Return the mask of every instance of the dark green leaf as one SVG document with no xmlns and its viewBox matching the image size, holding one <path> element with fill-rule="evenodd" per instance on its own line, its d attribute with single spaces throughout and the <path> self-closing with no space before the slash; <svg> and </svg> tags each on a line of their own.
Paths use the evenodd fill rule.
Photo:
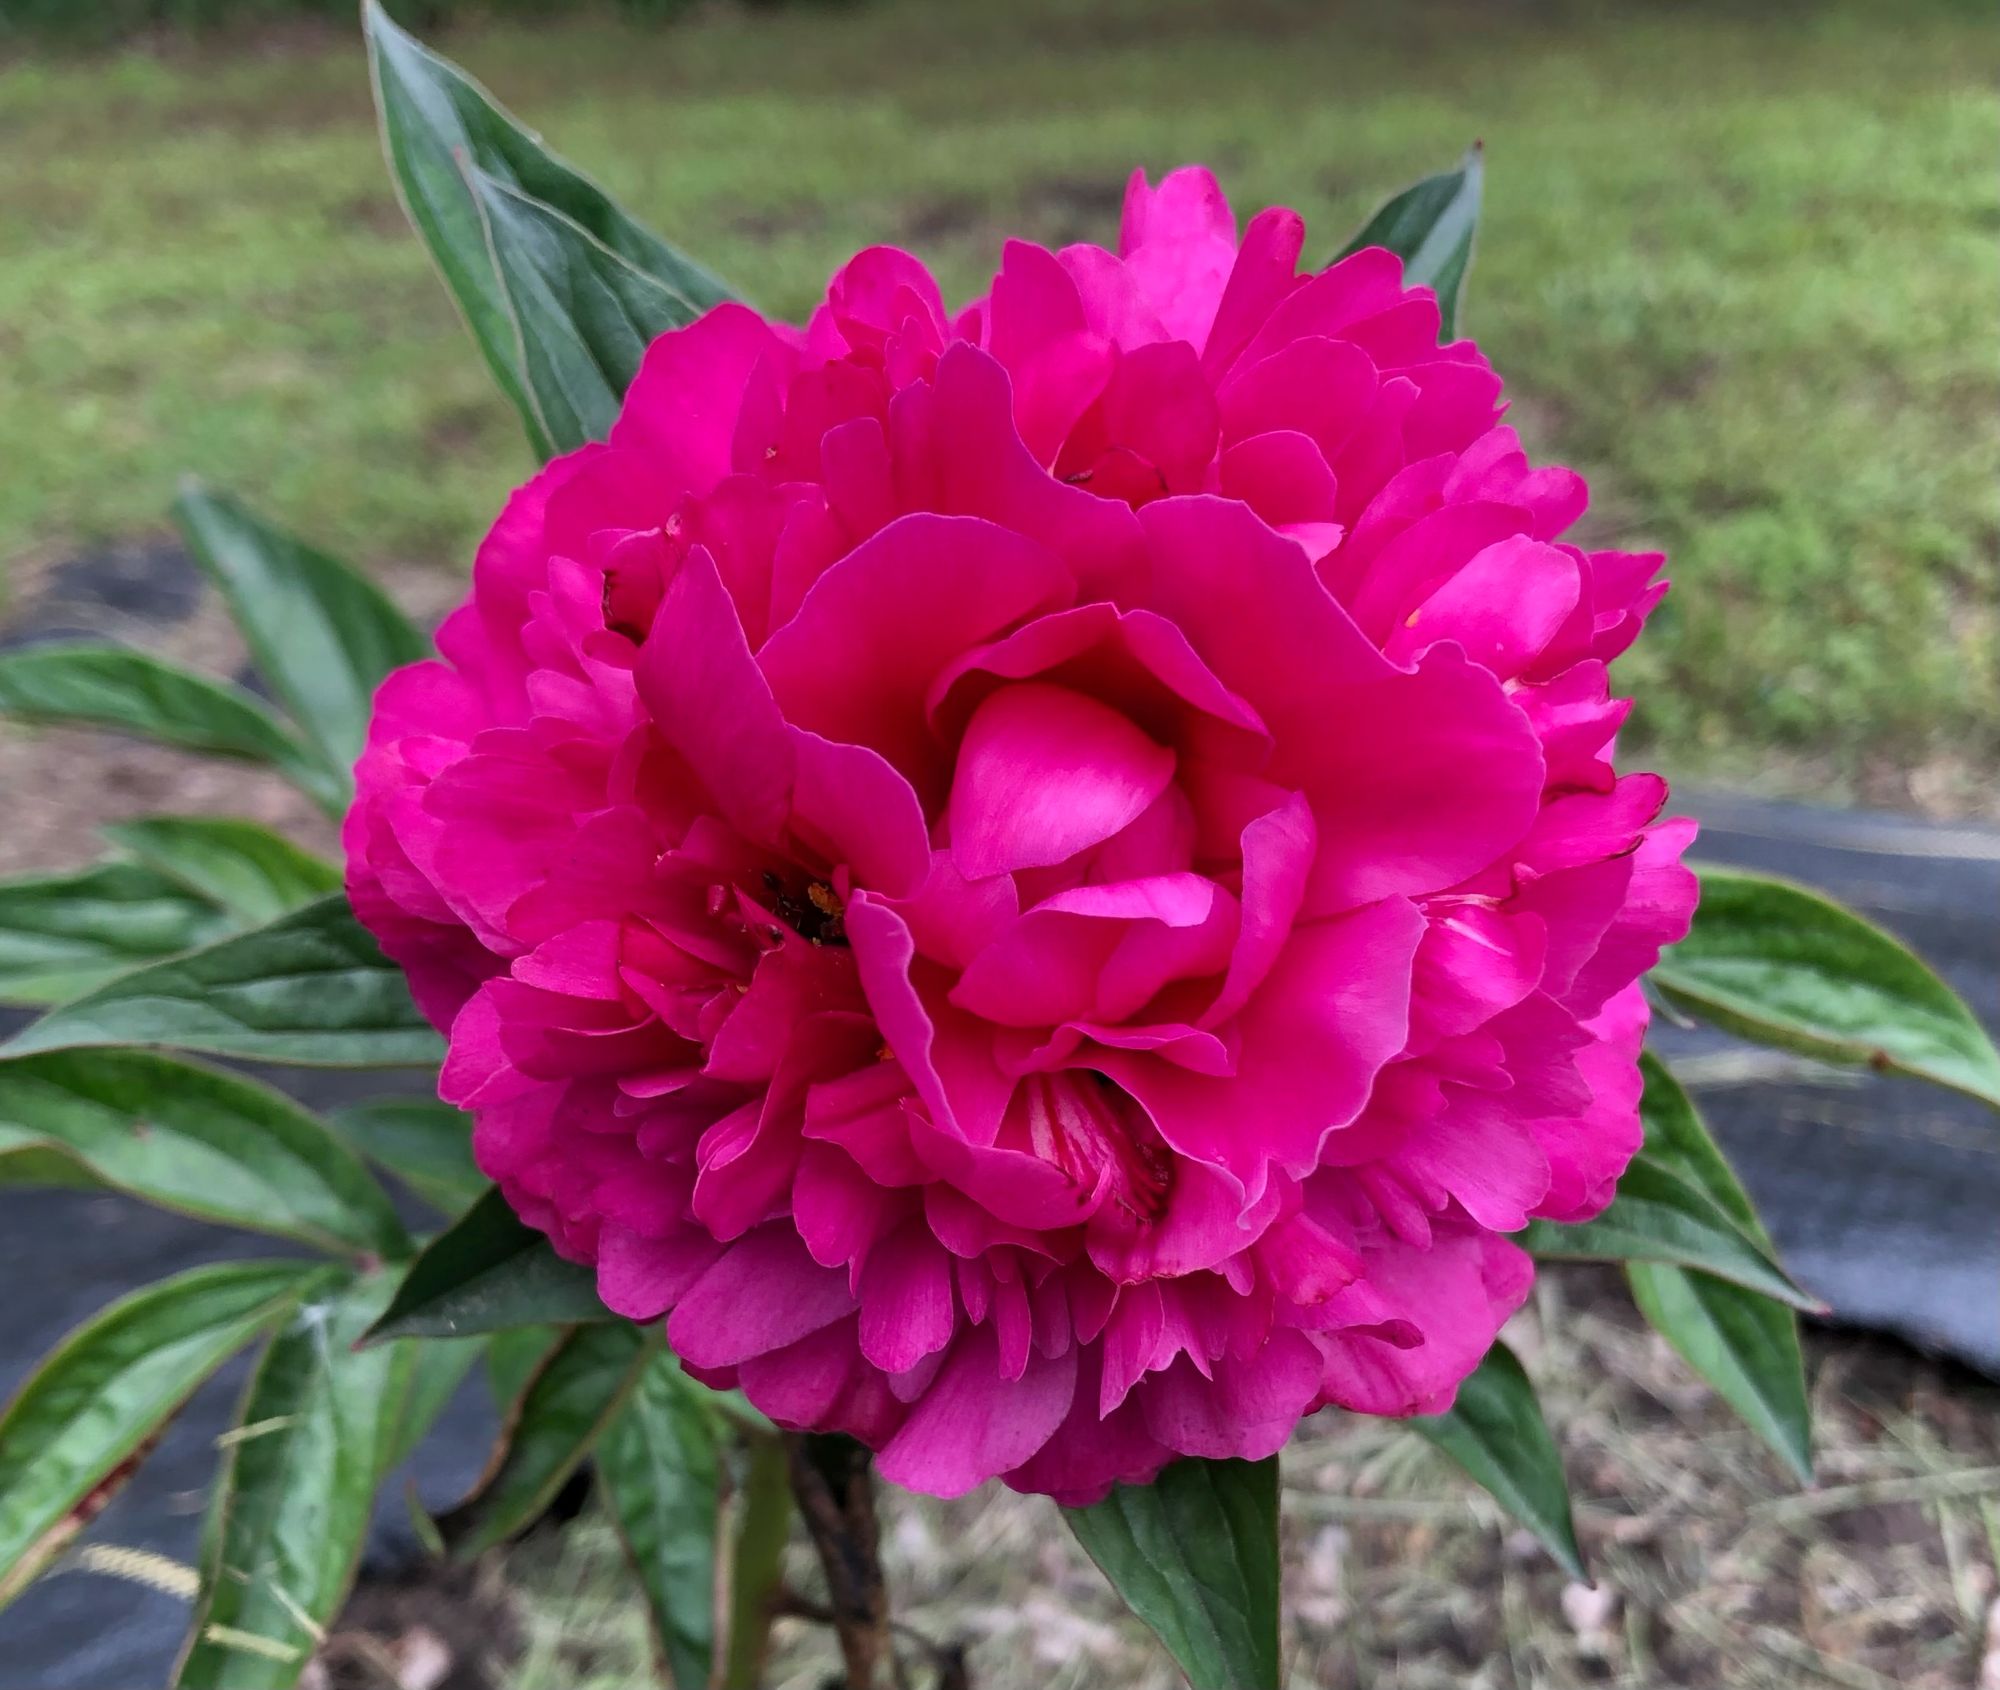
<svg viewBox="0 0 2000 1690">
<path fill-rule="evenodd" d="M 571 220 L 601 245 L 698 311 L 730 296 L 720 280 L 626 215 L 594 183 L 545 148 L 470 78 L 389 21 L 380 6 L 368 0 L 362 14 L 385 149 L 398 193 L 500 385 L 522 414 L 538 454 L 548 458 L 557 448 L 536 416 L 507 299 L 462 162 Z"/>
<path fill-rule="evenodd" d="M 471 1152 L 471 1116 L 436 1099 L 394 1097 L 371 1100 L 334 1111 L 328 1120 L 334 1129 L 364 1156 L 396 1176 L 420 1196 L 447 1215 L 458 1215 L 491 1186 L 478 1168 Z"/>
<path fill-rule="evenodd" d="M 1701 870 L 1702 897 L 1689 935 L 1662 957 L 1649 979 L 1674 1005 L 1743 1038 L 1835 1062 L 1853 1063 L 1924 1078 L 2000 1106 L 2000 1053 L 1961 999 L 1899 941 L 1851 912 L 1798 885 L 1709 866 Z"/>
<path fill-rule="evenodd" d="M 183 488 L 174 513 L 194 557 L 222 593 L 262 675 L 332 769 L 344 779 L 363 748 L 374 691 L 389 671 L 427 656 L 430 645 L 374 583 L 342 563 L 256 518 L 232 499 L 190 482 Z"/>
<path fill-rule="evenodd" d="M 1660 1262 L 1703 1270 L 1799 1308 L 1817 1310 L 1819 1303 L 1790 1282 L 1763 1246 L 1745 1232 L 1727 1211 L 1669 1164 L 1643 1148 L 1620 1179 L 1614 1201 L 1594 1220 L 1571 1225 L 1538 1220 L 1516 1236 L 1517 1242 L 1541 1259 Z"/>
<path fill-rule="evenodd" d="M 1811 1482 L 1810 1407 L 1796 1317 L 1789 1309 L 1763 1295 L 1705 1274 L 1667 1265 L 1634 1262 L 1626 1270 L 1637 1305 L 1646 1318 L 1787 1463 L 1803 1482 Z M 1649 1053 L 1641 1058 L 1646 1085 L 1641 1106 L 1648 1148 L 1698 1184 L 1766 1248 L 1770 1244 L 1747 1195 L 1713 1141 L 1692 1102 L 1665 1066 Z"/>
<path fill-rule="evenodd" d="M 1336 256 L 1343 258 L 1367 247 L 1385 247 L 1403 259 L 1405 284 L 1430 286 L 1436 292 L 1442 318 L 1442 338 L 1448 342 L 1455 335 L 1458 304 L 1473 251 L 1483 189 L 1483 153 L 1476 142 L 1456 168 L 1421 180 L 1389 199 Z"/>
<path fill-rule="evenodd" d="M 54 1150 L 76 1161 L 96 1182 L 202 1219 L 280 1234 L 323 1249 L 394 1255 L 407 1248 L 409 1241 L 386 1195 L 356 1157 L 315 1118 L 274 1090 L 234 1075 L 135 1049 L 56 1051 L 0 1062 L 0 1185 L 14 1181 L 10 1166 L 23 1151 Z"/>
<path fill-rule="evenodd" d="M 644 1591 L 657 1644 L 676 1687 L 700 1690 L 714 1678 L 719 1569 L 726 1566 L 721 1544 L 727 1480 L 720 1422 L 704 1391 L 683 1373 L 671 1355 L 656 1352 L 647 1358 L 634 1390 L 599 1445 L 597 1468 L 634 1571 Z"/>
<path fill-rule="evenodd" d="M 24 877 L 0 882 L 0 1000 L 19 1003 L 51 1003 L 90 989 L 134 966 L 188 950 L 223 936 L 233 926 L 224 912 L 177 881 L 138 863 L 105 862 L 69 875 Z"/>
<path fill-rule="evenodd" d="M 0 1417 L 0 1605 L 9 1600 L 90 1520 L 128 1466 L 210 1372 L 282 1315 L 313 1281 L 313 1267 L 291 1261 L 203 1266 L 153 1284 L 105 1309 L 67 1337 L 30 1377 Z"/>
<path fill-rule="evenodd" d="M 354 1342 L 380 1310 L 391 1276 L 379 1273 L 360 1280 L 337 1280 L 304 1299 L 269 1346 L 246 1390 L 210 1503 L 201 1567 L 202 1591 L 174 1682 L 179 1690 L 279 1690 L 296 1682 L 320 1635 L 338 1613 L 358 1565 L 379 1479 L 395 1446 L 415 1356 L 407 1344 L 357 1351 Z"/>
<path fill-rule="evenodd" d="M 51 642 L 0 654 L 0 711 L 30 722 L 86 724 L 138 735 L 196 751 L 273 765 L 332 814 L 344 808 L 347 791 L 346 773 L 328 767 L 296 739 L 288 728 L 250 693 L 135 650 L 100 644 Z"/>
<path fill-rule="evenodd" d="M 483 221 L 491 255 L 517 335 L 528 400 L 543 436 L 560 452 L 606 437 L 651 339 L 693 320 L 698 313 L 691 303 L 629 262 L 561 213 L 473 168 L 467 175 Z"/>
<path fill-rule="evenodd" d="M 410 1268 L 378 1326 L 368 1335 L 371 1340 L 405 1336 L 451 1337 L 490 1332 L 521 1325 L 613 1320 L 598 1299 L 593 1270 L 558 1257 L 544 1235 L 519 1222 L 498 1190 L 492 1189 L 424 1250 Z"/>
<path fill-rule="evenodd" d="M 419 1066 L 440 1061 L 443 1043 L 415 1007 L 401 972 L 386 960 L 340 895 L 333 894 L 266 926 L 128 973 L 41 1017 L 0 1048 L 0 1057 L 74 1047 L 129 1044 L 194 1050 L 251 1060 L 313 1066 Z"/>
<path fill-rule="evenodd" d="M 1279 1680 L 1278 1462 L 1274 1456 L 1261 1462 L 1186 1459 L 1172 1463 L 1148 1486 L 1117 1485 L 1103 1503 L 1063 1512 L 1079 1540 L 1131 1608 L 1161 1639 L 1193 1684 L 1204 1690 L 1275 1690 Z"/>
<path fill-rule="evenodd" d="M 1560 1454 L 1543 1416 L 1532 1384 L 1511 1349 L 1496 1341 L 1477 1370 L 1460 1384 L 1453 1408 L 1443 1415 L 1415 1418 L 1411 1426 L 1449 1456 L 1543 1543 L 1557 1562 L 1578 1579 L 1588 1578 L 1575 1532 Z"/>
<path fill-rule="evenodd" d="M 455 1557 L 469 1560 L 526 1529 L 544 1513 L 560 1488 L 626 1404 L 647 1357 L 638 1328 L 622 1323 L 580 1326 L 569 1333 L 532 1376 L 508 1414 L 492 1462 L 470 1495 L 436 1522 L 444 1542 Z"/>
<path fill-rule="evenodd" d="M 101 831 L 119 847 L 138 861 L 234 916 L 240 926 L 266 923 L 341 887 L 341 870 L 256 823 L 232 817 L 159 815 L 108 825 Z"/>
</svg>

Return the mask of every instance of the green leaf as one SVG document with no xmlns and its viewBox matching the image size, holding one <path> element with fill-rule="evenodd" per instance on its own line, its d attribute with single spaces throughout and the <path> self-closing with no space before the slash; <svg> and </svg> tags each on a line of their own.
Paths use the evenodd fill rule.
<svg viewBox="0 0 2000 1690">
<path fill-rule="evenodd" d="M 232 817 L 158 815 L 105 826 L 102 832 L 131 857 L 228 913 L 242 926 L 261 925 L 340 888 L 341 870 L 256 823 Z"/>
<path fill-rule="evenodd" d="M 105 862 L 72 874 L 0 880 L 0 1002 L 51 1003 L 87 990 L 136 965 L 183 952 L 225 935 L 232 923 L 212 902 L 151 868 L 133 863 Z"/>
<path fill-rule="evenodd" d="M 391 1276 L 379 1273 L 360 1280 L 334 1279 L 305 1299 L 274 1338 L 249 1382 L 211 1499 L 203 1543 L 201 1590 L 188 1640 L 173 1681 L 179 1690 L 279 1690 L 296 1682 L 318 1638 L 340 1609 L 358 1565 L 379 1479 L 395 1446 L 415 1357 L 407 1344 L 357 1351 L 355 1341 L 381 1308 Z"/>
<path fill-rule="evenodd" d="M 526 1529 L 544 1513 L 557 1492 L 624 1407 L 641 1374 L 647 1353 L 637 1328 L 623 1323 L 580 1326 L 568 1334 L 533 1374 L 507 1416 L 491 1463 L 467 1498 L 436 1521 L 440 1534 L 454 1557 L 468 1561 Z"/>
<path fill-rule="evenodd" d="M 597 1454 L 597 1469 L 633 1570 L 644 1592 L 657 1645 L 674 1685 L 690 1690 L 709 1685 L 714 1677 L 719 1580 L 723 1567 L 723 1519 L 728 1480 L 719 1420 L 702 1389 L 684 1375 L 671 1355 L 656 1351 L 646 1359 L 630 1398 L 607 1431 Z"/>
<path fill-rule="evenodd" d="M 1389 199 L 1336 256 L 1341 259 L 1367 247 L 1385 247 L 1403 259 L 1405 285 L 1425 285 L 1436 291 L 1441 314 L 1441 338 L 1447 342 L 1455 336 L 1459 300 L 1472 255 L 1483 190 L 1483 149 L 1476 142 L 1454 170 L 1426 177 Z"/>
<path fill-rule="evenodd" d="M 289 1237 L 321 1249 L 394 1256 L 410 1243 L 385 1193 L 354 1154 L 317 1120 L 281 1094 L 245 1078 L 143 1051 L 113 1049 L 92 1052 L 56 1051 L 0 1062 L 0 1184 L 11 1183 L 15 1158 L 29 1151 L 55 1151 L 71 1159 L 98 1183 L 203 1219 Z"/>
<path fill-rule="evenodd" d="M 1515 1240 L 1541 1260 L 1657 1261 L 1700 1269 L 1799 1308 L 1816 1311 L 1822 1306 L 1788 1279 L 1763 1245 L 1746 1233 L 1726 1210 L 1666 1161 L 1643 1147 L 1620 1179 L 1615 1199 L 1596 1219 L 1574 1224 L 1533 1221 Z"/>
<path fill-rule="evenodd" d="M 1168 1465 L 1151 1486 L 1117 1485 L 1102 1503 L 1063 1511 L 1072 1531 L 1133 1611 L 1156 1633 L 1193 1684 L 1204 1690 L 1275 1690 L 1279 1680 L 1278 1462 L 1275 1457 L 1261 1461 L 1184 1459 Z"/>
<path fill-rule="evenodd" d="M 179 1048 L 250 1060 L 312 1066 L 427 1066 L 441 1060 L 443 1043 L 416 1008 L 400 970 L 386 960 L 341 896 L 333 894 L 263 927 L 214 943 L 186 955 L 130 971 L 45 1015 L 0 1046 L 0 1057 L 87 1046 L 128 1045 Z"/>
<path fill-rule="evenodd" d="M 1460 1384 L 1453 1408 L 1442 1415 L 1413 1419 L 1411 1426 L 1452 1459 L 1543 1543 L 1557 1562 L 1576 1579 L 1588 1579 L 1576 1534 L 1559 1450 L 1543 1416 L 1533 1386 L 1517 1358 L 1507 1346 L 1496 1341 L 1477 1370 Z"/>
<path fill-rule="evenodd" d="M 544 1235 L 520 1222 L 497 1189 L 491 1189 L 416 1258 L 378 1325 L 368 1335 L 370 1341 L 403 1336 L 453 1337 L 541 1323 L 564 1324 L 615 1319 L 598 1299 L 593 1270 L 558 1257 Z"/>
<path fill-rule="evenodd" d="M 390 1097 L 366 1101 L 334 1111 L 329 1118 L 331 1127 L 364 1156 L 395 1176 L 446 1215 L 458 1215 L 491 1186 L 472 1157 L 471 1116 L 436 1099 Z"/>
<path fill-rule="evenodd" d="M 91 725 L 146 737 L 191 750 L 269 764 L 283 773 L 332 815 L 344 809 L 348 788 L 345 771 L 328 767 L 251 693 L 138 651 L 115 646 L 77 642 L 51 642 L 0 653 L 0 711 L 29 722 Z"/>
<path fill-rule="evenodd" d="M 548 1325 L 507 1327 L 494 1332 L 485 1342 L 488 1380 L 494 1401 L 503 1411 L 519 1398 L 530 1379 L 567 1335 L 570 1328 Z"/>
<path fill-rule="evenodd" d="M 1883 930 L 1802 886 L 1737 871 L 1703 867 L 1701 901 L 1688 936 L 1664 954 L 1648 978 L 1673 1005 L 1739 1036 L 1833 1062 L 1853 1063 L 1934 1081 L 2000 1107 L 2000 1052 L 1961 999 L 1907 948 Z"/>
<path fill-rule="evenodd" d="M 207 1265 L 155 1283 L 113 1304 L 67 1337 L 29 1378 L 0 1417 L 0 1605 L 11 1599 L 95 1515 L 157 1433 L 211 1372 L 281 1316 L 313 1281 L 313 1267 L 291 1261 Z"/>
<path fill-rule="evenodd" d="M 392 23 L 375 0 L 366 0 L 363 21 L 385 151 L 399 197 L 430 252 L 499 384 L 523 416 L 534 448 L 544 459 L 560 449 L 538 418 L 507 298 L 463 162 L 577 225 L 599 244 L 687 303 L 692 315 L 731 296 L 716 277 L 630 218 L 593 182 L 545 148 L 474 81 Z"/>
<path fill-rule="evenodd" d="M 1633 1262 L 1626 1269 L 1635 1301 L 1644 1316 L 1774 1450 L 1804 1483 L 1811 1483 L 1811 1416 L 1796 1316 L 1774 1300 L 1710 1275 L 1661 1264 Z M 1759 1243 L 1770 1244 L 1748 1197 L 1712 1139 L 1693 1103 L 1663 1063 L 1649 1053 L 1640 1058 L 1646 1084 L 1641 1106 L 1648 1148 L 1702 1187 Z"/>
<path fill-rule="evenodd" d="M 233 499 L 189 481 L 176 501 L 175 516 L 193 556 L 223 595 L 260 672 L 334 772 L 344 780 L 363 749 L 374 692 L 388 672 L 429 655 L 429 643 L 374 583 L 340 562 L 258 519 Z"/>
<path fill-rule="evenodd" d="M 426 1436 L 486 1347 L 483 1341 L 452 1341 L 410 1340 L 407 1346 L 414 1354 L 410 1387 L 383 1470 L 384 1477 L 407 1460 Z"/>
<path fill-rule="evenodd" d="M 660 334 L 689 323 L 699 314 L 690 302 L 602 244 L 569 217 L 472 167 L 467 174 L 517 337 L 528 400 L 544 437 L 560 452 L 606 438 L 649 343 Z"/>
</svg>

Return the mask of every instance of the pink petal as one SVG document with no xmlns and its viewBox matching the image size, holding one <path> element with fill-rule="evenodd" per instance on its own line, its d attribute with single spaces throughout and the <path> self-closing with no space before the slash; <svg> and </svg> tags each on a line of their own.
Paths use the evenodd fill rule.
<svg viewBox="0 0 2000 1690">
<path fill-rule="evenodd" d="M 933 1384 L 879 1455 L 878 1464 L 884 1478 L 922 1493 L 943 1497 L 961 1496 L 979 1484 L 1027 1461 L 1046 1444 L 1069 1412 L 1076 1385 L 1077 1359 L 1074 1347 L 1052 1360 L 1032 1354 L 1019 1381 L 1002 1379 L 993 1327 L 984 1326 L 962 1333 Z"/>
<path fill-rule="evenodd" d="M 833 740 L 868 746 L 888 758 L 924 795 L 943 787 L 943 756 L 926 731 L 923 703 L 934 676 L 956 654 L 1001 632 L 1016 619 L 1059 602 L 1069 593 L 1069 576 L 1054 556 L 1020 535 L 979 519 L 918 514 L 900 518 L 859 546 L 816 581 L 793 619 L 770 637 L 757 659 L 786 720 Z M 869 677 L 866 687 L 853 684 L 857 674 Z"/>
<path fill-rule="evenodd" d="M 1252 1360 L 1220 1370 L 1213 1382 L 1202 1377 L 1187 1357 L 1141 1383 L 1139 1394 L 1149 1432 L 1177 1453 L 1212 1459 L 1261 1459 L 1279 1450 L 1318 1394 L 1321 1366 L 1319 1353 L 1303 1333 L 1279 1328 Z"/>
<path fill-rule="evenodd" d="M 1482 549 L 1423 602 L 1393 634 L 1385 650 L 1392 659 L 1404 663 L 1438 640 L 1455 640 L 1472 659 L 1506 680 L 1521 674 L 1547 648 L 1578 603 L 1582 583 L 1576 565 L 1561 549 L 1518 535 Z"/>
<path fill-rule="evenodd" d="M 890 1373 L 901 1373 L 949 1344 L 957 1322 L 957 1304 L 953 1293 L 951 1259 L 920 1222 L 912 1222 L 871 1249 L 860 1281 L 860 1347 L 871 1363 Z"/>
<path fill-rule="evenodd" d="M 850 866 L 859 884 L 892 897 L 908 897 L 920 890 L 929 874 L 931 856 L 922 808 L 909 784 L 883 757 L 865 747 L 835 743 L 802 729 L 791 730 L 796 770 L 792 827 L 815 846 L 832 866 Z"/>
<path fill-rule="evenodd" d="M 1289 772 L 1313 799 L 1321 843 L 1305 905 L 1308 916 L 1391 895 L 1416 895 L 1448 888 L 1507 853 L 1535 822 L 1546 770 L 1531 726 L 1496 678 L 1447 645 L 1429 652 L 1412 675 L 1346 693 L 1341 718 L 1358 725 L 1353 731 L 1324 733 L 1302 747 L 1301 765 Z"/>
<path fill-rule="evenodd" d="M 1237 1021 L 1243 1038 L 1236 1078 L 1212 1079 L 1126 1052 L 1103 1052 L 1095 1063 L 1141 1102 L 1168 1143 L 1182 1154 L 1224 1171 L 1253 1197 L 1263 1192 L 1270 1164 L 1303 1171 L 1316 1163 L 1326 1134 L 1356 1118 L 1380 1067 L 1401 1048 L 1407 1035 L 1408 966 L 1424 927 L 1422 915 L 1407 900 L 1389 899 L 1335 920 L 1295 929 L 1283 955 Z"/>
<path fill-rule="evenodd" d="M 699 1228 L 691 1226 L 662 1238 L 647 1237 L 621 1225 L 605 1224 L 600 1234 L 597 1280 L 599 1294 L 608 1308 L 632 1320 L 651 1321 L 673 1306 L 715 1262 L 724 1247 Z"/>
<path fill-rule="evenodd" d="M 731 446 L 749 375 L 762 358 L 782 354 L 784 345 L 754 310 L 727 302 L 711 310 L 688 327 L 659 336 L 648 349 L 611 432 L 610 444 L 644 454 L 669 486 L 706 491 L 731 471 Z"/>
<path fill-rule="evenodd" d="M 1156 191 L 1148 186 L 1143 172 L 1135 172 L 1128 188 L 1120 234 L 1120 255 L 1169 333 L 1201 350 L 1236 258 L 1235 222 L 1222 191 L 1210 171 L 1191 165 L 1167 174 Z"/>
<path fill-rule="evenodd" d="M 962 742 L 949 805 L 953 860 L 969 878 L 1059 863 L 1115 833 L 1137 818 L 1165 788 L 1174 773 L 1174 753 L 1148 739 L 1129 719 L 1086 696 L 1048 683 L 1026 682 L 999 689 L 974 712 Z"/>
<path fill-rule="evenodd" d="M 795 1342 L 853 1311 L 845 1274 L 815 1264 L 789 1222 L 776 1222 L 755 1230 L 733 1244 L 681 1299 L 668 1324 L 668 1340 L 677 1355 L 695 1367 L 727 1367 Z"/>
<path fill-rule="evenodd" d="M 794 756 L 783 717 L 751 653 L 733 606 L 705 549 L 691 551 L 672 583 L 640 656 L 639 689 L 664 738 L 678 750 L 732 820 L 756 841 L 774 842 L 782 831 L 790 803 Z"/>
</svg>

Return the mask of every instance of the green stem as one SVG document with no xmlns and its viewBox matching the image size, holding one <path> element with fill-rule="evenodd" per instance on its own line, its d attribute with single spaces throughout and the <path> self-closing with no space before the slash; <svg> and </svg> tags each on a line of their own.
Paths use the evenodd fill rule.
<svg viewBox="0 0 2000 1690">
<path fill-rule="evenodd" d="M 747 1459 L 740 1492 L 739 1522 L 730 1576 L 727 1657 L 720 1683 L 723 1690 L 757 1690 L 762 1681 L 783 1569 L 783 1554 L 789 1537 L 792 1505 L 787 1450 L 782 1439 L 765 1433 L 747 1439 Z"/>
</svg>

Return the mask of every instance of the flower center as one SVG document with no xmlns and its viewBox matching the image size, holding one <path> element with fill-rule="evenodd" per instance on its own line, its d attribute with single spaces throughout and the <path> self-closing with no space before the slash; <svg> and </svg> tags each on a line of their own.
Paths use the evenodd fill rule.
<svg viewBox="0 0 2000 1690">
<path fill-rule="evenodd" d="M 795 894 L 778 874 L 766 870 L 763 878 L 774 914 L 814 945 L 845 944 L 844 905 L 827 882 L 816 879 L 808 881 L 802 892 Z"/>
<path fill-rule="evenodd" d="M 1105 1187 L 1107 1201 L 1136 1222 L 1153 1223 L 1165 1212 L 1172 1191 L 1173 1161 L 1152 1122 L 1138 1102 L 1115 1081 L 1095 1070 L 1073 1070 L 1061 1073 L 1031 1076 L 1022 1089 L 1026 1095 L 1028 1143 L 1034 1152 L 1086 1188 Z"/>
</svg>

